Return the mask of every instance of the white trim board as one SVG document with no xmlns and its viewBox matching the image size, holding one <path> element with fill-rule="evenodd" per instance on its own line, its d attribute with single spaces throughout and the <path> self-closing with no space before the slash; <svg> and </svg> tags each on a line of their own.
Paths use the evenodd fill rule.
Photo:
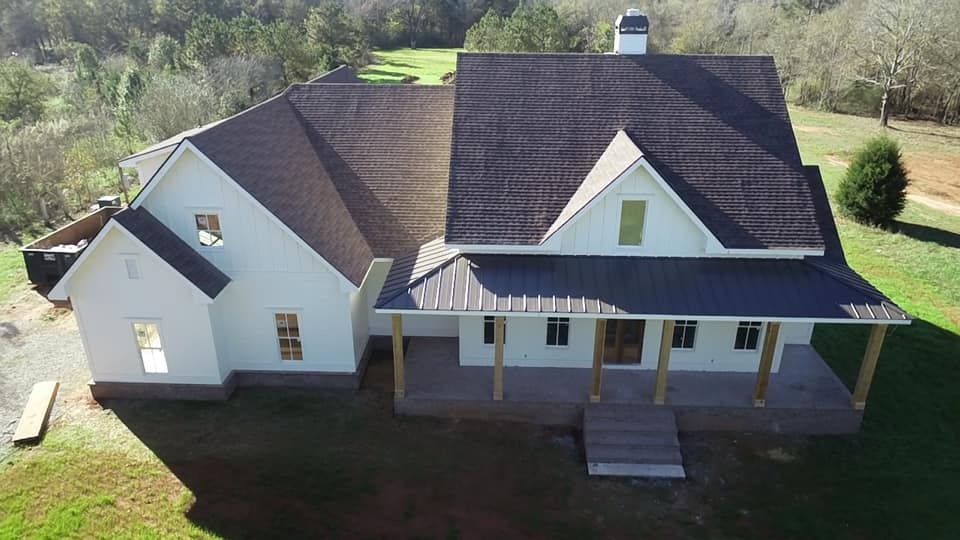
<svg viewBox="0 0 960 540">
<path fill-rule="evenodd" d="M 609 320 L 614 319 L 671 320 L 724 321 L 735 321 L 748 320 L 761 322 L 852 324 L 867 324 L 908 325 L 913 323 L 912 319 L 903 319 L 887 320 L 881 319 L 782 317 L 763 317 L 742 315 L 728 316 L 702 316 L 686 314 L 613 314 L 549 312 L 519 312 L 473 311 L 409 310 L 398 309 L 374 308 L 375 313 L 386 314 L 437 316 L 492 316 L 515 317 L 538 317 L 543 318 L 561 315 L 570 318 L 605 319 Z"/>
</svg>

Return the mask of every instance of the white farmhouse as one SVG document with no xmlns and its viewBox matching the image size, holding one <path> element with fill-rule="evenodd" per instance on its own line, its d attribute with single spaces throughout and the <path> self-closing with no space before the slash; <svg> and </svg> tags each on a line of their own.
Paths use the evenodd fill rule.
<svg viewBox="0 0 960 540">
<path fill-rule="evenodd" d="M 599 402 L 675 411 L 681 428 L 727 428 L 833 432 L 857 430 L 886 327 L 911 323 L 907 315 L 846 265 L 819 170 L 802 164 L 772 57 L 646 55 L 646 19 L 630 12 L 618 22 L 617 54 L 459 54 L 456 87 L 312 83 L 294 85 L 267 102 L 124 160 L 150 179 L 128 209 L 118 212 L 52 292 L 53 299 L 71 299 L 90 364 L 94 397 L 226 398 L 237 385 L 357 386 L 376 336 L 392 336 L 397 411 L 566 421 Z M 809 344 L 818 322 L 873 326 L 858 385 L 851 396 Z"/>
</svg>

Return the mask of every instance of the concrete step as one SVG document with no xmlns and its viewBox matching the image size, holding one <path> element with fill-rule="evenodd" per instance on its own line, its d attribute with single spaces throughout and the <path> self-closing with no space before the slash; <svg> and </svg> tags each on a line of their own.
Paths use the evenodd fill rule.
<svg viewBox="0 0 960 540">
<path fill-rule="evenodd" d="M 588 463 L 588 473 L 593 476 L 615 476 L 632 477 L 682 479 L 686 478 L 685 471 L 682 465 L 660 464 L 611 463 Z"/>
<path fill-rule="evenodd" d="M 592 426 L 584 431 L 584 438 L 592 443 L 600 444 L 629 445 L 679 446 L 679 441 L 676 431 L 624 431 L 602 430 L 597 429 Z"/>
<path fill-rule="evenodd" d="M 685 478 L 675 418 L 672 410 L 652 407 L 609 404 L 595 404 L 587 407 L 584 413 L 584 443 L 589 475 L 636 476 L 671 478 Z"/>
<path fill-rule="evenodd" d="M 632 445 L 614 445 L 592 444 L 587 447 L 586 456 L 588 462 L 601 463 L 639 463 L 662 464 L 682 464 L 682 456 L 678 446 Z"/>
</svg>

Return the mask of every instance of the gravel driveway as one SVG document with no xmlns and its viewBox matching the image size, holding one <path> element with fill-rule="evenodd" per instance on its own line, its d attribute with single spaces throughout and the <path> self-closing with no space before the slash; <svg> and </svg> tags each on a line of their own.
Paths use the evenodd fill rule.
<svg viewBox="0 0 960 540">
<path fill-rule="evenodd" d="M 71 312 L 63 309 L 55 309 L 40 295 L 32 291 L 25 291 L 0 306 L 0 460 L 13 448 L 10 442 L 18 420 L 33 385 L 42 380 L 57 380 L 62 383 L 50 421 L 64 414 L 67 403 L 77 403 L 75 397 L 85 390 L 89 375 L 78 329 Z"/>
</svg>

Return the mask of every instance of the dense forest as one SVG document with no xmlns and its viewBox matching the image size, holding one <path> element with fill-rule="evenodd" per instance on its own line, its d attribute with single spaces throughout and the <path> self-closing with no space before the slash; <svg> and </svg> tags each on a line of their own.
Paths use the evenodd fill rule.
<svg viewBox="0 0 960 540">
<path fill-rule="evenodd" d="M 116 158 L 183 130 L 240 111 L 296 83 L 343 63 L 358 67 L 373 62 L 372 50 L 399 47 L 463 47 L 476 51 L 605 52 L 612 50 L 614 18 L 628 7 L 639 7 L 651 20 L 650 52 L 683 53 L 772 54 L 778 65 L 785 94 L 793 102 L 830 111 L 879 116 L 883 125 L 890 114 L 960 124 L 960 0 L 597 0 L 561 0 L 530 2 L 507 0 L 0 0 L 0 239 L 71 216 L 102 191 L 116 191 L 119 179 Z"/>
</svg>

